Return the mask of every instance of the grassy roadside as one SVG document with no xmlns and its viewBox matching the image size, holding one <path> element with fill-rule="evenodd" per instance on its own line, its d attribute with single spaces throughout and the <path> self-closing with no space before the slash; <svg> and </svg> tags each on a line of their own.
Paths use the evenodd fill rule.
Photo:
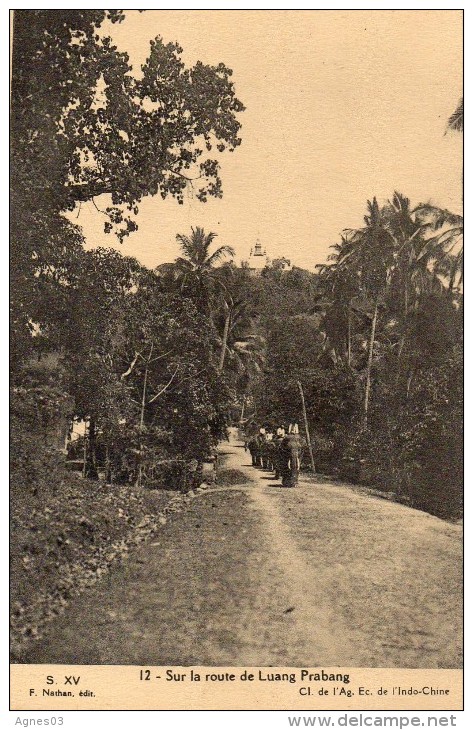
<svg viewBox="0 0 473 730">
<path fill-rule="evenodd" d="M 238 489 L 218 486 L 198 493 L 185 508 L 170 517 L 157 535 L 133 549 L 128 558 L 76 598 L 66 611 L 47 627 L 42 639 L 32 644 L 24 659 L 27 663 L 78 664 L 125 664 L 142 666 L 181 665 L 233 666 L 265 664 L 283 666 L 297 654 L 290 639 L 288 647 L 288 630 L 297 641 L 294 614 L 286 611 L 291 599 L 280 571 L 274 563 L 271 548 L 262 529 L 260 514 L 254 508 L 248 495 Z"/>
<path fill-rule="evenodd" d="M 114 566 L 118 565 L 129 550 L 152 536 L 167 520 L 168 515 L 183 508 L 189 500 L 190 496 L 170 491 L 138 489 L 132 486 L 108 485 L 81 479 L 68 473 L 61 486 L 60 495 L 43 495 L 33 503 L 31 499 L 17 500 L 12 507 L 11 521 L 11 657 L 14 662 L 20 661 L 30 645 L 40 638 L 46 625 L 64 610 L 71 600 L 96 582 Z"/>
</svg>

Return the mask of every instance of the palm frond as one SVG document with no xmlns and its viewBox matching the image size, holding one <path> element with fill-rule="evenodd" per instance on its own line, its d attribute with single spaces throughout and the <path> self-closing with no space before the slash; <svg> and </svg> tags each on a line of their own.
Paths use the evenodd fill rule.
<svg viewBox="0 0 473 730">
<path fill-rule="evenodd" d="M 453 113 L 449 118 L 447 124 L 447 130 L 451 130 L 456 131 L 463 132 L 464 123 L 464 119 L 463 98 L 461 98 L 458 103 L 457 107 Z"/>
<path fill-rule="evenodd" d="M 165 263 L 158 265 L 154 270 L 157 276 L 163 276 L 171 274 L 175 274 L 176 270 L 175 264 L 173 263 Z"/>
<path fill-rule="evenodd" d="M 222 245 L 224 246 L 219 247 L 216 251 L 207 258 L 206 263 L 210 268 L 227 256 L 234 257 L 235 255 L 235 251 L 232 247 L 227 245 Z"/>
<path fill-rule="evenodd" d="M 189 272 L 193 270 L 193 266 L 191 262 L 186 258 L 182 257 L 178 257 L 175 261 L 173 265 L 174 268 L 178 273 Z"/>
<path fill-rule="evenodd" d="M 177 234 L 176 239 L 180 246 L 182 252 L 187 258 L 192 259 L 193 255 L 193 244 L 191 240 L 188 236 L 181 234 Z"/>
<path fill-rule="evenodd" d="M 421 203 L 414 208 L 413 212 L 416 222 L 437 230 L 447 225 L 459 228 L 463 226 L 463 215 L 452 213 L 448 210 L 439 208 L 429 203 Z"/>
</svg>

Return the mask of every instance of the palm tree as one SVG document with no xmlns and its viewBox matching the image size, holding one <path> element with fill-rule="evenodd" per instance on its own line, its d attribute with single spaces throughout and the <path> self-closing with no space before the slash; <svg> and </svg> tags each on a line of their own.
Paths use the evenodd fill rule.
<svg viewBox="0 0 473 730">
<path fill-rule="evenodd" d="M 454 214 L 447 210 L 438 208 L 429 204 L 420 204 L 412 211 L 417 218 L 423 222 L 425 228 L 430 234 L 426 241 L 425 246 L 419 254 L 419 258 L 426 257 L 432 271 L 442 283 L 447 279 L 449 291 L 461 289 L 463 278 L 463 216 Z"/>
<path fill-rule="evenodd" d="M 228 256 L 232 258 L 235 254 L 234 249 L 227 245 L 222 245 L 210 254 L 210 247 L 217 234 L 213 232 L 206 234 L 203 228 L 197 227 L 192 229 L 191 237 L 179 233 L 176 238 L 180 245 L 183 256 L 175 260 L 175 267 L 181 290 L 189 292 L 200 312 L 211 315 L 212 305 L 223 305 L 225 312 L 225 316 L 218 370 L 221 374 L 223 369 L 230 323 L 232 314 L 232 298 L 224 283 L 223 278 L 216 269 L 216 265 Z"/>
<path fill-rule="evenodd" d="M 164 287 L 171 290 L 178 286 L 181 293 L 192 299 L 199 312 L 210 318 L 213 314 L 212 308 L 223 306 L 228 310 L 224 325 L 218 371 L 222 372 L 228 333 L 230 314 L 228 305 L 223 294 L 226 290 L 221 270 L 215 266 L 228 256 L 233 257 L 235 253 L 234 249 L 227 245 L 221 246 L 210 254 L 210 248 L 217 234 L 213 232 L 206 234 L 203 228 L 191 228 L 191 236 L 178 233 L 176 237 L 183 255 L 179 257 L 171 264 L 163 264 L 157 267 L 156 272 Z"/>
<path fill-rule="evenodd" d="M 245 303 L 240 302 L 235 305 L 232 312 L 226 345 L 226 352 L 229 362 L 229 367 L 241 378 L 247 380 L 261 371 L 265 358 L 265 351 L 266 341 L 263 335 L 259 333 L 253 323 L 248 323 Z"/>
<path fill-rule="evenodd" d="M 462 218 L 425 204 L 412 209 L 408 198 L 395 191 L 392 200 L 380 207 L 375 198 L 368 202 L 368 214 L 364 217 L 365 227 L 356 230 L 346 231 L 331 258 L 335 262 L 322 269 L 321 276 L 328 288 L 335 310 L 356 311 L 355 302 L 362 302 L 364 314 L 369 315 L 365 305 L 371 303 L 369 317 L 371 321 L 369 337 L 363 410 L 363 423 L 367 424 L 375 346 L 378 327 L 389 322 L 389 327 L 380 333 L 386 345 L 397 350 L 397 382 L 401 371 L 401 360 L 411 317 L 424 296 L 447 291 L 447 281 L 452 289 L 452 281 L 458 277 L 458 257 L 452 257 L 452 249 L 457 246 Z M 388 315 L 380 321 L 380 308 Z M 348 322 L 350 335 L 350 318 Z"/>
<path fill-rule="evenodd" d="M 352 363 L 352 339 L 353 301 L 360 292 L 360 284 L 357 272 L 352 269 L 349 261 L 342 261 L 346 248 L 351 245 L 347 237 L 342 235 L 341 242 L 330 247 L 335 250 L 327 259 L 333 263 L 318 266 L 319 283 L 322 293 L 316 294 L 313 311 L 323 312 L 323 326 L 330 341 L 334 346 L 336 351 L 341 349 L 349 367 Z M 337 262 L 340 257 L 341 263 Z"/>
<path fill-rule="evenodd" d="M 214 270 L 217 264 L 228 256 L 233 257 L 235 253 L 234 249 L 227 245 L 221 246 L 210 254 L 210 246 L 218 234 L 211 232 L 206 234 L 203 228 L 198 227 L 191 229 L 191 235 L 178 234 L 176 238 L 182 251 L 182 256 L 177 258 L 174 263 L 174 270 L 182 292 L 188 293 L 194 301 L 199 311 L 209 314 L 212 299 L 216 291 L 220 292 L 223 286 Z"/>
<path fill-rule="evenodd" d="M 450 258 L 450 271 L 449 269 L 450 285 L 449 287 L 451 291 L 456 281 L 460 287 L 461 286 L 463 277 L 463 245 L 456 253 L 456 255 Z M 449 118 L 447 124 L 447 131 L 451 130 L 463 133 L 464 123 L 463 96 L 459 101 L 457 107 L 454 112 Z M 461 224 L 461 236 L 463 236 L 463 218 Z"/>
<path fill-rule="evenodd" d="M 227 370 L 232 374 L 235 379 L 236 390 L 241 400 L 241 420 L 243 420 L 243 415 L 249 392 L 253 383 L 258 380 L 262 373 L 266 362 L 266 340 L 264 336 L 255 332 L 248 331 L 239 335 L 233 331 L 228 343 L 227 348 L 228 363 Z"/>
<path fill-rule="evenodd" d="M 445 287 L 445 273 L 451 263 L 452 251 L 458 249 L 461 240 L 463 221 L 462 217 L 428 204 L 423 204 L 411 208 L 409 199 L 396 192 L 385 207 L 386 225 L 392 235 L 400 290 L 396 293 L 400 296 L 401 304 L 400 309 L 406 317 L 410 308 L 415 307 L 421 294 L 437 292 Z"/>
<path fill-rule="evenodd" d="M 340 267 L 337 273 L 342 272 L 338 284 L 345 286 L 348 281 L 351 295 L 350 302 L 354 298 L 356 285 L 358 286 L 358 297 L 371 303 L 372 311 L 368 317 L 371 321 L 363 403 L 363 426 L 367 427 L 372 374 L 374 348 L 379 316 L 379 309 L 384 303 L 392 275 L 394 260 L 392 237 L 385 224 L 383 213 L 375 197 L 367 203 L 368 211 L 364 218 L 365 226 L 359 229 L 346 231 L 334 257 L 336 268 Z"/>
</svg>

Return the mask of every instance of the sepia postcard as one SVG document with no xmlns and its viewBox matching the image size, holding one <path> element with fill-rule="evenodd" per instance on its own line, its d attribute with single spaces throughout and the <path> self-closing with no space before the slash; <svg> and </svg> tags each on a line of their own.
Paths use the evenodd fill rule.
<svg viewBox="0 0 473 730">
<path fill-rule="evenodd" d="M 463 705 L 463 10 L 55 10 L 11 10 L 10 167 L 10 402 L 11 710 L 125 710 L 458 711 Z"/>
</svg>

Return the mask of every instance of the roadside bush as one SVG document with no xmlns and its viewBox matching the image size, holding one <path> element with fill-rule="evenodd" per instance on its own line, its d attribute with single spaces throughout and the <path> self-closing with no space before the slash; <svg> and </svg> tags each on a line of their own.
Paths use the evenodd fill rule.
<svg viewBox="0 0 473 730">
<path fill-rule="evenodd" d="M 462 512 L 463 478 L 463 438 L 462 421 L 463 409 L 462 352 L 459 346 L 446 361 L 436 367 L 419 371 L 413 380 L 408 398 L 394 389 L 378 387 L 374 389 L 369 428 L 365 430 L 355 423 L 346 436 L 340 435 L 344 445 L 339 474 L 346 479 L 372 486 L 382 491 L 392 493 L 402 502 L 444 518 L 459 518 Z"/>
<path fill-rule="evenodd" d="M 91 585 L 107 571 L 110 565 L 124 558 L 131 547 L 146 539 L 156 531 L 162 523 L 164 512 L 172 497 L 161 491 L 151 491 L 130 486 L 110 485 L 81 478 L 73 474 L 66 474 L 58 494 L 46 494 L 40 502 L 23 501 L 12 504 L 11 525 L 11 611 L 12 661 L 18 662 L 27 661 L 25 654 L 31 641 L 39 637 L 46 624 L 65 608 L 70 599 Z"/>
<path fill-rule="evenodd" d="M 462 349 L 458 346 L 447 360 L 437 367 L 421 373 L 413 385 L 408 407 L 404 410 L 402 423 L 402 454 L 404 462 L 409 470 L 409 496 L 413 505 L 444 517 L 458 517 L 462 514 L 463 494 L 463 391 Z"/>
<path fill-rule="evenodd" d="M 68 423 L 68 415 L 72 405 L 71 400 L 60 388 L 48 384 L 29 387 L 12 387 L 10 395 L 10 451 L 11 495 L 13 500 L 37 496 L 46 492 L 54 493 L 60 484 L 64 474 L 64 453 L 60 449 L 60 444 L 64 446 Z"/>
</svg>

